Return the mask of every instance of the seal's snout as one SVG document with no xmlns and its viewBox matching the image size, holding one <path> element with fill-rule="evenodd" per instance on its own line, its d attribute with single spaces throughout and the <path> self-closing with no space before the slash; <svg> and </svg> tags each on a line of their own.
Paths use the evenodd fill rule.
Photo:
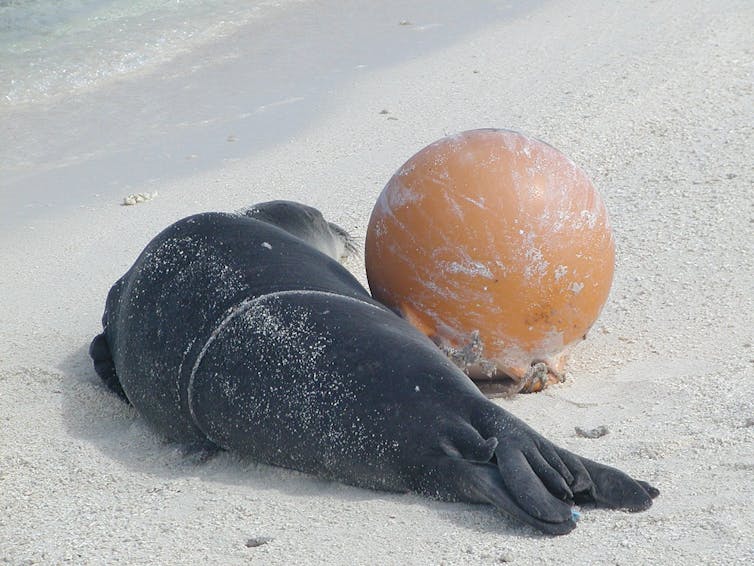
<svg viewBox="0 0 754 566">
<path fill-rule="evenodd" d="M 336 224 L 328 222 L 329 227 L 338 243 L 338 255 L 337 260 L 342 261 L 351 257 L 358 255 L 358 244 L 356 238 L 354 237 L 347 231 Z"/>
</svg>

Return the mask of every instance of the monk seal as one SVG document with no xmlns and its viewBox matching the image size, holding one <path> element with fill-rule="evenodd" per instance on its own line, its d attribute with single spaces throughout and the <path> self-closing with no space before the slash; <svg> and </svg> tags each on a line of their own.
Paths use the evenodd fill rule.
<svg viewBox="0 0 754 566">
<path fill-rule="evenodd" d="M 504 513 L 551 535 L 568 534 L 577 524 L 573 504 L 586 502 L 633 511 L 646 510 L 659 491 L 645 482 L 556 446 L 491 400 L 424 335 L 375 299 L 336 259 L 349 243 L 344 231 L 325 221 L 317 210 L 295 203 L 279 201 L 257 205 L 239 214 L 208 212 L 181 219 L 157 235 L 108 293 L 102 330 L 89 349 L 97 372 L 108 386 L 132 404 L 150 425 L 167 438 L 186 445 L 234 451 L 262 462 L 365 488 L 416 493 L 443 500 L 488 503 Z"/>
</svg>

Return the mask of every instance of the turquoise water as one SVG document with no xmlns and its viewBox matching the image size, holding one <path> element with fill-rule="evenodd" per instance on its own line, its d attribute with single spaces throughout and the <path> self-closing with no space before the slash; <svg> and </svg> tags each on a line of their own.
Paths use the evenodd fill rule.
<svg viewBox="0 0 754 566">
<path fill-rule="evenodd" d="M 114 79 L 142 71 L 147 71 L 201 45 L 229 34 L 268 7 L 282 3 L 236 0 L 0 0 L 0 104 L 13 105 L 37 102 L 97 87 Z"/>
</svg>

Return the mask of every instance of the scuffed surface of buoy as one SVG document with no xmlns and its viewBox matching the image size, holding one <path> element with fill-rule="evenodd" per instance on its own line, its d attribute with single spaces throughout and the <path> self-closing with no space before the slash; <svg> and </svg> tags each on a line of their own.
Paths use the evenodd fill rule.
<svg viewBox="0 0 754 566">
<path fill-rule="evenodd" d="M 582 340 L 597 317 L 608 296 L 614 271 L 614 240 L 604 203 L 585 173 L 560 151 L 545 143 L 513 131 L 486 129 L 469 131 L 441 139 L 415 154 L 390 179 L 373 209 L 366 238 L 366 268 L 371 291 L 378 300 L 399 311 L 440 346 L 454 362 L 476 379 L 514 379 L 516 389 L 535 390 L 563 379 L 566 357 L 572 346 Z M 545 363 L 547 372 L 531 371 Z"/>
</svg>

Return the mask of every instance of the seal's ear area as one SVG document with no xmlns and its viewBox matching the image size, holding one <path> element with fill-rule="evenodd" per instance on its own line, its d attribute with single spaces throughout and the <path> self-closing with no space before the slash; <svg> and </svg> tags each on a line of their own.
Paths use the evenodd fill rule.
<svg viewBox="0 0 754 566">
<path fill-rule="evenodd" d="M 647 510 L 652 504 L 652 499 L 659 495 L 659 491 L 645 481 L 635 480 L 620 470 L 592 461 L 588 459 L 569 454 L 578 459 L 588 473 L 592 483 L 587 489 L 579 490 L 574 490 L 575 499 L 580 502 L 593 502 L 609 508 L 622 509 L 633 512 Z"/>
</svg>

